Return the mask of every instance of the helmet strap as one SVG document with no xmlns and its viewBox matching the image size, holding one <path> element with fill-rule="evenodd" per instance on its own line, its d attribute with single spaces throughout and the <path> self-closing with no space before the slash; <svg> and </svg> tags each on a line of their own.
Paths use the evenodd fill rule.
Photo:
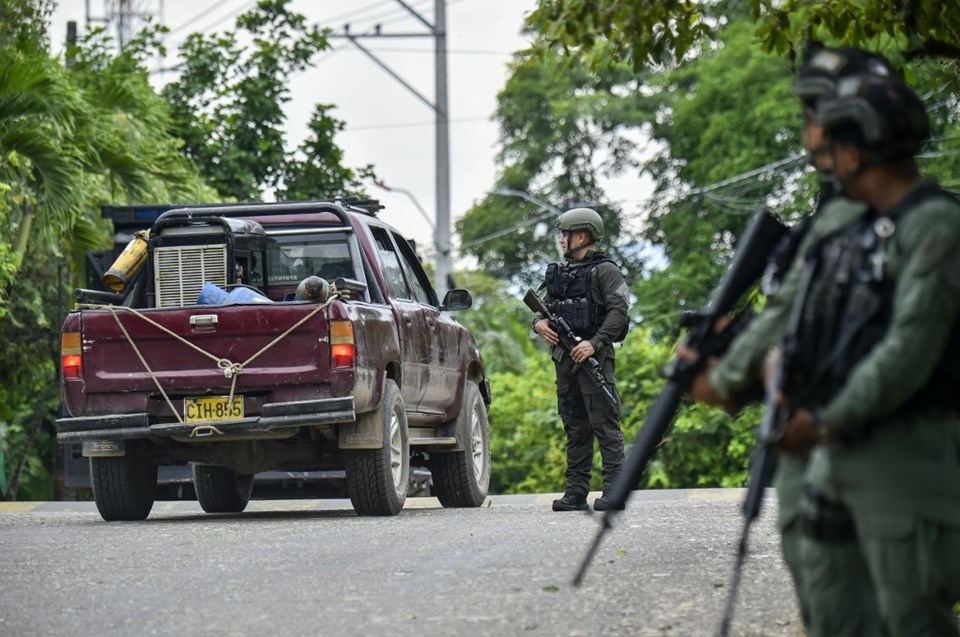
<svg viewBox="0 0 960 637">
<path fill-rule="evenodd" d="M 590 238 L 589 242 L 572 249 L 568 248 L 564 253 L 564 257 L 569 260 L 574 259 L 574 254 L 583 250 L 587 250 L 588 253 L 590 248 L 596 245 L 596 241 L 593 237 L 592 233 L 589 233 Z M 583 254 L 585 258 L 588 254 Z"/>
</svg>

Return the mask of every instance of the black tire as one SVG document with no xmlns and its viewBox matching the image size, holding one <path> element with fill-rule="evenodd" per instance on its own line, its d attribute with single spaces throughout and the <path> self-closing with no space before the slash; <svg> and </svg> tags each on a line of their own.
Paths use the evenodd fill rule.
<svg viewBox="0 0 960 637">
<path fill-rule="evenodd" d="M 385 382 L 383 399 L 379 409 L 363 417 L 376 419 L 378 424 L 382 427 L 384 444 L 381 449 L 348 450 L 345 457 L 346 463 L 345 470 L 348 495 L 357 513 L 361 515 L 397 515 L 404 506 L 410 481 L 410 462 L 409 439 L 406 411 L 399 387 L 388 378 Z"/>
<path fill-rule="evenodd" d="M 476 383 L 468 380 L 465 385 L 462 407 L 457 421 L 456 432 L 462 443 L 463 450 L 451 452 L 434 452 L 430 454 L 429 465 L 433 478 L 433 492 L 443 506 L 448 508 L 479 507 L 485 499 L 489 488 L 491 455 L 490 450 L 489 423 L 486 407 Z"/>
<path fill-rule="evenodd" d="M 138 521 L 146 519 L 152 509 L 156 497 L 158 467 L 139 453 L 134 445 L 128 443 L 126 455 L 118 457 L 100 457 L 90 458 L 90 475 L 93 494 L 98 511 L 105 521 Z"/>
<path fill-rule="evenodd" d="M 208 513 L 240 513 L 246 508 L 251 496 L 254 480 L 254 475 L 241 475 L 233 470 L 226 467 L 212 465 L 192 464 L 192 470 L 193 482 L 197 498 L 203 510 Z"/>
</svg>

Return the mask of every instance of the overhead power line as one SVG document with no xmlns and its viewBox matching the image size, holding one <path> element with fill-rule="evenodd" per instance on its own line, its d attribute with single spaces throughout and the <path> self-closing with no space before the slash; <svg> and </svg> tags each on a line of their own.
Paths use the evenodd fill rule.
<svg viewBox="0 0 960 637">
<path fill-rule="evenodd" d="M 166 38 L 193 25 L 198 20 L 211 13 L 223 5 L 231 1 L 232 0 L 219 0 L 219 1 L 199 13 L 184 21 L 178 26 L 170 30 L 166 35 Z"/>
</svg>

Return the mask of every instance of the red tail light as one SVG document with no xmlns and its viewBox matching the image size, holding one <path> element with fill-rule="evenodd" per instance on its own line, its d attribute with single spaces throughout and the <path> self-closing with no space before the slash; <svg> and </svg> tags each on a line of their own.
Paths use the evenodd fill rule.
<svg viewBox="0 0 960 637">
<path fill-rule="evenodd" d="M 331 366 L 334 368 L 350 368 L 354 366 L 355 360 L 355 348 L 352 322 L 343 320 L 331 321 L 330 327 L 331 357 Z"/>
<path fill-rule="evenodd" d="M 332 365 L 335 368 L 346 368 L 353 367 L 355 359 L 355 352 L 353 344 L 338 344 L 331 347 Z"/>
<path fill-rule="evenodd" d="M 61 370 L 63 379 L 77 379 L 81 377 L 82 371 L 82 357 L 81 338 L 79 332 L 67 332 L 62 334 L 61 339 Z"/>
</svg>

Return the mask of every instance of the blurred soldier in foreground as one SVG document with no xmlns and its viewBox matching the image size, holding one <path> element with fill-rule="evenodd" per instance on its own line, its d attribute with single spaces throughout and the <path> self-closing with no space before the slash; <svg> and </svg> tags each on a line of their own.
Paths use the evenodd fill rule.
<svg viewBox="0 0 960 637">
<path fill-rule="evenodd" d="M 804 115 L 803 142 L 822 185 L 817 209 L 798 224 L 774 255 L 764 277 L 763 291 L 768 295 L 766 307 L 732 343 L 728 351 L 717 361 L 708 362 L 707 369 L 695 379 L 691 392 L 692 399 L 732 410 L 761 379 L 765 357 L 782 341 L 790 311 L 800 283 L 804 257 L 821 237 L 847 225 L 865 212 L 865 205 L 837 196 L 831 179 L 833 167 L 830 154 L 823 151 L 823 128 L 814 120 L 817 102 L 832 90 L 840 77 L 866 73 L 878 77 L 890 77 L 892 68 L 884 58 L 862 50 L 824 48 L 813 45 L 793 85 L 793 92 L 801 99 Z M 804 626 L 812 634 L 853 635 L 880 635 L 877 610 L 873 607 L 874 593 L 863 559 L 853 542 L 839 542 L 822 546 L 809 546 L 802 533 L 801 506 L 806 457 L 780 456 L 774 482 L 778 497 L 778 525 L 784 559 L 792 576 Z M 830 562 L 851 576 L 855 583 L 849 595 L 861 600 L 853 609 L 847 604 L 834 604 L 835 591 L 828 587 L 810 587 L 807 574 L 810 554 L 813 549 L 836 553 Z M 687 358 L 696 358 L 698 353 L 680 351 Z M 812 611 L 813 605 L 819 609 L 815 615 Z"/>
<path fill-rule="evenodd" d="M 846 197 L 866 204 L 867 211 L 819 240 L 809 251 L 816 267 L 809 295 L 804 304 L 798 337 L 798 355 L 784 399 L 790 415 L 781 444 L 784 451 L 802 457 L 815 447 L 807 472 L 805 529 L 816 547 L 855 542 L 868 566 L 885 631 L 894 636 L 958 635 L 958 625 L 951 609 L 960 596 L 960 377 L 960 211 L 956 198 L 920 175 L 914 158 L 930 131 L 923 103 L 907 85 L 897 80 L 858 76 L 839 80 L 833 93 L 819 102 L 816 115 L 827 136 L 822 151 L 831 158 L 836 185 Z M 828 588 L 835 597 L 832 603 L 852 611 L 866 608 L 858 590 L 862 574 L 838 569 L 832 552 L 811 550 L 807 586 Z"/>
<path fill-rule="evenodd" d="M 559 219 L 560 241 L 567 263 L 548 265 L 543 286 L 546 290 L 545 304 L 552 314 L 562 318 L 580 340 L 567 354 L 559 345 L 560 337 L 548 317 L 539 315 L 533 322 L 534 331 L 553 348 L 557 382 L 558 409 L 567 437 L 566 491 L 563 497 L 553 502 L 553 511 L 586 510 L 593 458 L 593 439 L 599 440 L 603 469 L 603 485 L 605 493 L 617 479 L 624 456 L 624 443 L 619 421 L 620 413 L 619 394 L 616 389 L 614 342 L 622 341 L 628 328 L 629 291 L 619 267 L 595 247 L 605 234 L 600 214 L 589 208 L 575 208 L 564 213 Z M 593 356 L 599 363 L 607 386 L 612 389 L 612 401 L 602 393 L 602 388 L 592 381 L 583 366 Z M 594 508 L 599 511 L 608 509 L 607 501 L 601 496 L 594 501 Z"/>
</svg>

